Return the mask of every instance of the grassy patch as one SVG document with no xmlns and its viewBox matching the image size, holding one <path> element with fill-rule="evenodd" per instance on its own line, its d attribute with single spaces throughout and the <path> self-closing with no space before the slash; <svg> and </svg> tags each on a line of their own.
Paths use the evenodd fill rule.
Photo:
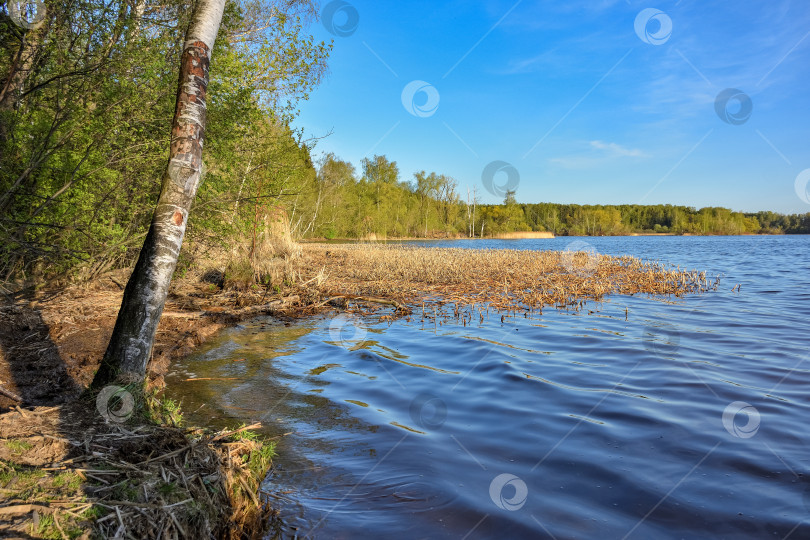
<svg viewBox="0 0 810 540">
<path fill-rule="evenodd" d="M 158 485 L 157 491 L 164 497 L 168 500 L 176 497 L 181 491 L 180 487 L 174 482 L 163 482 Z"/>
<path fill-rule="evenodd" d="M 115 486 L 111 491 L 111 497 L 115 500 L 136 501 L 139 495 L 139 491 L 136 484 L 131 480 L 126 480 Z"/>
<path fill-rule="evenodd" d="M 32 534 L 35 534 L 41 538 L 57 540 L 63 538 L 62 537 L 55 525 L 54 518 L 50 515 L 45 515 L 39 516 L 38 524 L 31 523 Z"/>
<path fill-rule="evenodd" d="M 139 425 L 144 424 L 178 427 L 183 426 L 183 416 L 179 402 L 173 400 L 164 396 L 160 389 L 144 388 L 144 384 L 131 384 L 119 387 L 117 391 L 112 392 L 104 405 L 98 404 L 99 393 L 88 391 L 83 397 L 88 407 L 95 409 L 101 406 L 106 406 L 108 416 L 111 422 L 127 425 Z M 100 391 L 102 392 L 115 386 L 111 385 Z"/>
<path fill-rule="evenodd" d="M 236 442 L 241 442 L 248 443 L 249 451 L 242 459 L 247 466 L 251 476 L 255 478 L 259 484 L 263 479 L 272 462 L 272 458 L 276 455 L 275 451 L 276 443 L 268 439 L 255 431 L 249 429 L 245 429 L 248 425 L 244 423 L 237 428 L 236 432 L 228 436 L 228 440 Z"/>
<path fill-rule="evenodd" d="M 69 491 L 74 491 L 80 489 L 83 479 L 76 473 L 71 471 L 67 471 L 57 474 L 52 481 L 52 485 L 56 488 L 62 488 Z"/>
<path fill-rule="evenodd" d="M 159 425 L 167 425 L 175 427 L 179 427 L 183 425 L 183 414 L 181 408 L 180 403 L 165 396 L 158 392 L 154 392 L 146 394 L 146 416 L 149 421 Z"/>
<path fill-rule="evenodd" d="M 4 442 L 6 446 L 14 455 L 20 455 L 32 449 L 32 445 L 26 441 L 19 440 L 15 439 L 11 439 Z"/>
<path fill-rule="evenodd" d="M 251 473 L 260 483 L 272 463 L 272 458 L 276 456 L 275 449 L 275 442 L 262 441 L 260 446 L 249 454 L 248 467 Z"/>
<path fill-rule="evenodd" d="M 48 475 L 43 471 L 37 468 L 27 467 L 12 463 L 0 461 L 0 485 L 4 490 L 3 495 L 9 499 L 14 499 L 27 500 L 43 492 L 47 486 L 41 485 L 41 480 Z"/>
<path fill-rule="evenodd" d="M 44 471 L 39 468 L 23 466 L 18 464 L 0 461 L 0 486 L 2 490 L 2 498 L 10 506 L 22 504 L 38 504 L 49 506 L 49 502 L 55 499 L 63 500 L 72 499 L 76 501 L 76 509 L 86 506 L 82 478 L 78 473 L 71 471 Z M 25 537 L 49 539 L 77 538 L 87 530 L 86 524 L 100 515 L 99 511 L 92 506 L 75 513 L 63 512 L 71 508 L 59 506 L 55 515 L 38 511 L 35 519 L 30 512 L 9 531 L 20 533 L 24 532 Z"/>
</svg>

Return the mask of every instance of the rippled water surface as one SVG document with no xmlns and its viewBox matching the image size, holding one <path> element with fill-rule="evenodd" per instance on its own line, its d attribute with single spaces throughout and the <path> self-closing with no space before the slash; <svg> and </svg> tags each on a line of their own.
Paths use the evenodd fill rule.
<svg viewBox="0 0 810 540">
<path fill-rule="evenodd" d="M 268 435 L 279 437 L 277 464 L 263 485 L 281 513 L 276 535 L 285 538 L 691 538 L 810 538 L 810 360 L 810 236 L 780 237 L 648 237 L 583 239 L 601 253 L 635 255 L 724 276 L 717 292 L 680 299 L 614 296 L 579 313 L 546 309 L 540 314 L 504 318 L 493 311 L 467 325 L 422 319 L 418 311 L 410 321 L 384 322 L 323 317 L 286 324 L 264 319 L 225 331 L 201 351 L 180 363 L 168 381 L 170 392 L 181 398 L 191 422 L 225 425 L 261 420 Z M 564 249 L 571 239 L 443 242 L 429 245 L 527 249 Z"/>
</svg>

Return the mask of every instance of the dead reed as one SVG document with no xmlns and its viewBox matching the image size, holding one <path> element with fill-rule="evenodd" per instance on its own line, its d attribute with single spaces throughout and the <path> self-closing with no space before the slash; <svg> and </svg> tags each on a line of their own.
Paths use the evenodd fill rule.
<svg viewBox="0 0 810 540">
<path fill-rule="evenodd" d="M 414 247 L 398 245 L 350 244 L 308 244 L 304 246 L 305 268 L 301 273 L 303 279 L 312 278 L 319 272 L 328 276 L 321 287 L 323 294 L 385 297 L 413 305 L 428 300 L 451 302 L 462 305 L 487 303 L 498 310 L 539 309 L 547 305 L 563 308 L 577 306 L 588 300 L 599 301 L 608 295 L 617 294 L 683 295 L 704 292 L 716 287 L 720 280 L 708 280 L 704 272 L 682 270 L 628 256 L 615 257 L 588 252 L 568 252 Z"/>
</svg>

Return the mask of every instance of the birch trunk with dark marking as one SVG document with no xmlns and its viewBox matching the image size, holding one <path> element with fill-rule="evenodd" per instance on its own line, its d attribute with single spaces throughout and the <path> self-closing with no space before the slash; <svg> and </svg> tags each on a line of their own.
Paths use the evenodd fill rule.
<svg viewBox="0 0 810 540">
<path fill-rule="evenodd" d="M 92 386 L 98 388 L 113 381 L 138 382 L 143 381 L 152 350 L 154 338 L 185 233 L 189 211 L 201 180 L 203 143 L 206 119 L 206 99 L 211 53 L 224 10 L 225 0 L 198 0 L 184 43 L 174 118 L 172 124 L 169 161 L 162 179 L 161 191 L 148 233 L 133 272 L 127 284 L 112 336 Z"/>
</svg>

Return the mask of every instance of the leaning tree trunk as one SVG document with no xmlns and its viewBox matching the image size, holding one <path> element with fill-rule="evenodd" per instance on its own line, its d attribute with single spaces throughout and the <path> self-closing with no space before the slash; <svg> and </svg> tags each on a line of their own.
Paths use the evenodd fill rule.
<svg viewBox="0 0 810 540">
<path fill-rule="evenodd" d="M 111 339 L 93 383 L 95 388 L 116 380 L 127 382 L 138 382 L 144 380 L 147 364 L 152 352 L 154 338 L 184 237 L 189 211 L 201 179 L 202 153 L 206 116 L 206 95 L 211 54 L 222 16 L 225 0 L 198 0 L 186 37 L 181 62 L 175 114 L 172 125 L 169 161 L 162 179 L 162 187 L 149 230 L 134 270 L 125 289 L 123 299 Z"/>
</svg>

